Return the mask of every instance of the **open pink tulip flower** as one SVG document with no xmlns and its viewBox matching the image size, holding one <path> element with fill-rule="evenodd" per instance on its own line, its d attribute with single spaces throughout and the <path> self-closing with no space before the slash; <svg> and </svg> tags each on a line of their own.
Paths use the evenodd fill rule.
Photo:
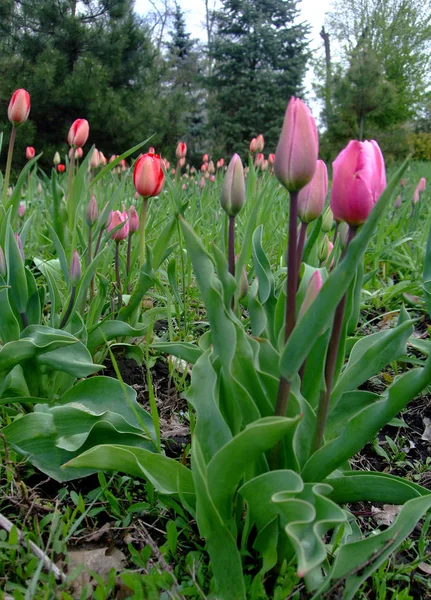
<svg viewBox="0 0 431 600">
<path fill-rule="evenodd" d="M 299 99 L 292 97 L 289 102 L 285 115 L 284 122 L 275 154 L 274 169 L 275 174 L 279 180 L 291 193 L 299 190 L 310 182 L 315 172 L 318 155 L 318 136 L 316 124 L 308 107 Z"/>
<path fill-rule="evenodd" d="M 303 188 L 298 193 L 298 214 L 302 222 L 309 223 L 317 218 L 322 214 L 328 190 L 328 177 L 326 164 L 322 160 L 318 160 L 316 166 L 316 170 L 312 180 Z"/>
<path fill-rule="evenodd" d="M 349 142 L 347 146 L 338 156 L 333 163 L 333 182 L 331 196 L 331 209 L 336 220 L 346 222 L 351 226 L 356 227 L 364 223 L 386 186 L 386 175 L 383 155 L 376 141 L 366 141 L 362 142 L 354 140 Z"/>
</svg>

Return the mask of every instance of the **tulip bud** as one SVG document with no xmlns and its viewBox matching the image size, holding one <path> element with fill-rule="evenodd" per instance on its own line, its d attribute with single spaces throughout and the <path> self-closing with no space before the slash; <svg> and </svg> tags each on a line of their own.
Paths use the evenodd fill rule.
<svg viewBox="0 0 431 600">
<path fill-rule="evenodd" d="M 254 150 L 258 153 L 262 153 L 262 152 L 264 148 L 264 138 L 262 134 L 259 134 L 256 138 L 256 150 Z"/>
<path fill-rule="evenodd" d="M 316 298 L 323 284 L 322 277 L 320 271 L 316 270 L 311 277 L 308 284 L 304 299 L 301 306 L 298 316 L 298 321 L 309 308 Z"/>
<path fill-rule="evenodd" d="M 200 188 L 203 189 L 204 189 L 206 182 L 205 183 L 205 178 L 203 177 L 201 177 L 200 184 Z"/>
<path fill-rule="evenodd" d="M 82 158 L 83 154 L 83 149 L 81 147 L 77 147 L 75 151 L 75 160 L 78 160 Z"/>
<path fill-rule="evenodd" d="M 22 218 L 24 216 L 25 212 L 25 205 L 22 203 L 21 202 L 19 206 L 18 213 L 19 217 Z"/>
<path fill-rule="evenodd" d="M 60 164 L 61 160 L 59 152 L 55 152 L 53 160 L 54 165 L 56 166 Z"/>
<path fill-rule="evenodd" d="M 201 165 L 201 169 L 200 167 L 201 172 L 206 172 L 208 168 L 208 163 L 205 162 Z"/>
<path fill-rule="evenodd" d="M 86 222 L 89 227 L 92 227 L 97 222 L 98 218 L 98 209 L 96 197 L 95 195 L 92 195 L 86 211 Z"/>
<path fill-rule="evenodd" d="M 275 160 L 275 155 L 274 153 L 270 153 L 268 156 L 268 163 L 271 165 L 273 165 Z"/>
<path fill-rule="evenodd" d="M 133 179 L 136 191 L 142 196 L 149 197 L 157 196 L 162 190 L 165 180 L 165 176 L 162 167 L 161 160 L 159 155 L 147 153 L 138 158 L 134 166 Z"/>
<path fill-rule="evenodd" d="M 298 215 L 302 222 L 309 223 L 319 217 L 323 210 L 324 205 L 328 189 L 328 178 L 326 165 L 322 160 L 318 160 L 316 166 L 316 170 L 312 180 L 298 192 Z"/>
<path fill-rule="evenodd" d="M 110 235 L 113 239 L 117 242 L 119 242 L 127 237 L 129 232 L 129 227 L 128 223 L 129 222 L 125 223 L 126 220 L 124 216 L 120 211 L 116 210 L 117 211 L 111 211 L 111 217 L 110 222 L 107 228 L 107 232 L 109 232 L 116 228 L 118 225 L 122 224 L 124 225 Z"/>
<path fill-rule="evenodd" d="M 222 207 L 229 216 L 234 217 L 238 214 L 245 202 L 245 186 L 243 166 L 240 158 L 238 154 L 234 154 L 229 164 L 223 183 L 220 202 Z"/>
<path fill-rule="evenodd" d="M 420 199 L 419 189 L 417 186 L 415 189 L 411 200 L 413 205 L 417 204 L 418 203 Z"/>
<path fill-rule="evenodd" d="M 256 148 L 257 142 L 256 138 L 253 138 L 250 142 L 249 149 L 251 154 L 256 152 Z"/>
<path fill-rule="evenodd" d="M 214 162 L 211 160 L 212 161 L 209 161 L 207 170 L 209 171 L 207 172 L 211 174 L 215 172 Z"/>
<path fill-rule="evenodd" d="M 420 193 L 424 192 L 426 189 L 426 178 L 424 177 L 422 177 L 419 182 L 417 186 Z"/>
<path fill-rule="evenodd" d="M 345 149 L 341 152 L 333 163 L 333 176 L 331 196 L 331 207 L 336 221 L 344 221 L 355 227 L 364 223 L 375 204 L 386 186 L 386 177 L 384 161 L 380 148 L 375 140 L 360 142 L 355 140 L 350 142 Z"/>
<path fill-rule="evenodd" d="M 275 154 L 274 171 L 280 182 L 291 192 L 297 191 L 310 182 L 315 172 L 318 154 L 318 138 L 316 125 L 309 109 L 300 99 L 292 97 L 287 108 L 281 133 Z"/>
<path fill-rule="evenodd" d="M 63 173 L 64 172 L 66 167 L 65 166 L 65 165 L 61 163 L 57 165 L 57 169 L 59 173 Z"/>
<path fill-rule="evenodd" d="M 123 171 L 127 170 L 127 163 L 125 159 L 122 159 L 120 162 L 121 170 Z"/>
<path fill-rule="evenodd" d="M 400 208 L 402 204 L 402 198 L 399 194 L 394 203 L 394 208 Z"/>
<path fill-rule="evenodd" d="M 26 159 L 29 160 L 33 159 L 35 156 L 35 148 L 30 146 L 29 145 L 26 149 Z"/>
<path fill-rule="evenodd" d="M 150 147 L 148 151 L 149 154 L 155 154 L 156 152 L 155 153 L 155 149 L 154 147 Z"/>
<path fill-rule="evenodd" d="M 15 91 L 12 96 L 9 104 L 8 111 L 8 117 L 10 121 L 14 126 L 19 125 L 25 122 L 28 118 L 30 110 L 30 95 L 26 90 L 21 88 Z"/>
<path fill-rule="evenodd" d="M 104 152 L 99 151 L 99 154 L 100 166 L 105 166 L 107 164 L 107 160 L 103 153 Z"/>
<path fill-rule="evenodd" d="M 100 155 L 98 150 L 95 147 L 90 161 L 90 165 L 92 168 L 96 168 L 99 167 L 100 163 Z"/>
<path fill-rule="evenodd" d="M 180 167 L 184 167 L 186 162 L 186 161 L 185 157 L 183 157 L 178 160 L 178 164 Z"/>
<path fill-rule="evenodd" d="M 4 278 L 6 277 L 7 273 L 6 261 L 5 258 L 4 253 L 1 246 L 0 247 L 0 276 Z"/>
<path fill-rule="evenodd" d="M 37 189 L 37 193 L 40 194 L 42 193 L 43 189 L 41 183 L 39 182 L 36 189 Z"/>
<path fill-rule="evenodd" d="M 188 184 L 184 183 L 182 185 L 182 189 L 184 192 L 187 188 L 187 185 Z"/>
<path fill-rule="evenodd" d="M 263 165 L 264 159 L 264 155 L 263 153 L 259 153 L 256 155 L 255 162 L 255 167 L 260 167 Z"/>
<path fill-rule="evenodd" d="M 23 262 L 25 261 L 24 251 L 23 250 L 22 241 L 20 236 L 19 233 L 14 233 L 15 237 L 20 254 Z"/>
<path fill-rule="evenodd" d="M 224 158 L 220 158 L 217 162 L 216 166 L 218 167 L 216 168 L 222 168 L 224 165 Z"/>
<path fill-rule="evenodd" d="M 82 147 L 86 143 L 89 133 L 89 122 L 85 119 L 76 119 L 70 129 L 68 135 L 67 140 L 70 146 L 77 148 Z"/>
<path fill-rule="evenodd" d="M 130 234 L 137 232 L 139 229 L 140 222 L 139 221 L 139 217 L 135 207 L 132 205 L 129 209 L 128 213 L 128 217 L 129 229 Z"/>
<path fill-rule="evenodd" d="M 331 206 L 328 206 L 323 215 L 322 224 L 321 228 L 324 233 L 328 233 L 332 229 L 334 220 L 332 211 L 330 207 Z"/>
<path fill-rule="evenodd" d="M 69 279 L 72 287 L 76 287 L 80 281 L 82 272 L 80 258 L 78 253 L 75 249 L 73 252 L 71 264 L 69 274 Z"/>
<path fill-rule="evenodd" d="M 202 162 L 205 163 L 207 163 L 209 160 L 209 156 L 208 154 L 204 154 L 202 158 Z"/>
<path fill-rule="evenodd" d="M 328 258 L 329 254 L 328 250 L 330 242 L 328 236 L 325 234 L 318 247 L 318 258 L 320 262 L 323 262 Z"/>
<path fill-rule="evenodd" d="M 187 147 L 186 143 L 179 141 L 176 150 L 176 158 L 179 159 L 185 158 L 187 151 Z"/>
<path fill-rule="evenodd" d="M 210 180 L 211 182 L 215 182 L 215 176 L 213 175 L 211 175 Z"/>
</svg>

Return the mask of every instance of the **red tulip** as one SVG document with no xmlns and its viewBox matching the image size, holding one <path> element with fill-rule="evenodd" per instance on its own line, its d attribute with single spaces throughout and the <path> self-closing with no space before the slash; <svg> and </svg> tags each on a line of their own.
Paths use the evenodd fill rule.
<svg viewBox="0 0 431 600">
<path fill-rule="evenodd" d="M 61 163 L 57 165 L 57 169 L 59 173 L 63 173 L 65 170 L 65 165 Z"/>
<path fill-rule="evenodd" d="M 298 215 L 302 222 L 309 223 L 317 218 L 322 214 L 328 189 L 328 178 L 326 165 L 322 160 L 318 160 L 315 173 L 312 180 L 303 188 L 298 193 Z"/>
<path fill-rule="evenodd" d="M 186 143 L 179 141 L 176 150 L 176 158 L 178 159 L 185 158 L 187 151 L 187 147 Z"/>
<path fill-rule="evenodd" d="M 318 154 L 318 136 L 315 121 L 308 107 L 299 99 L 292 97 L 286 111 L 283 125 L 275 155 L 274 170 L 277 177 L 284 186 L 291 192 L 297 191 L 311 181 L 315 171 Z"/>
<path fill-rule="evenodd" d="M 165 178 L 160 157 L 161 156 L 154 154 L 147 153 L 138 158 L 135 164 L 133 175 L 133 179 L 136 191 L 142 196 L 147 197 L 157 196 L 163 188 Z"/>
<path fill-rule="evenodd" d="M 119 242 L 127 237 L 129 232 L 129 225 L 124 216 L 120 211 L 116 210 L 117 211 L 111 211 L 111 217 L 110 222 L 107 228 L 107 232 L 111 231 L 121 224 L 124 225 L 111 234 L 112 239 L 113 239 L 117 242 Z"/>
<path fill-rule="evenodd" d="M 345 221 L 352 226 L 357 226 L 363 224 L 386 186 L 386 177 L 384 161 L 380 148 L 375 140 L 362 142 L 356 141 L 350 141 L 347 146 L 338 156 L 333 163 L 333 182 L 331 196 L 331 207 L 335 220 Z"/>
<path fill-rule="evenodd" d="M 27 160 L 31 160 L 35 155 L 35 148 L 30 146 L 29 145 L 26 149 L 26 158 Z"/>
<path fill-rule="evenodd" d="M 89 125 L 88 120 L 82 119 L 75 120 L 70 129 L 68 135 L 67 140 L 70 146 L 77 148 L 82 147 L 86 143 L 89 133 Z"/>
<path fill-rule="evenodd" d="M 273 165 L 275 160 L 275 155 L 274 153 L 270 153 L 268 156 L 268 163 L 271 165 Z"/>
<path fill-rule="evenodd" d="M 8 109 L 8 117 L 11 123 L 16 126 L 25 122 L 29 116 L 30 108 L 30 96 L 28 92 L 24 89 L 20 88 L 14 92 L 11 98 Z"/>
<path fill-rule="evenodd" d="M 264 147 L 264 138 L 262 134 L 259 134 L 256 138 L 256 152 L 260 153 L 263 151 Z"/>
</svg>

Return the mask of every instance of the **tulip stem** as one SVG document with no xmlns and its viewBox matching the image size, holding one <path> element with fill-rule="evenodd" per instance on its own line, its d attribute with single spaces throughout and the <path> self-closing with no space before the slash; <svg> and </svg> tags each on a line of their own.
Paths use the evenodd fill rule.
<svg viewBox="0 0 431 600">
<path fill-rule="evenodd" d="M 299 234 L 297 250 L 297 279 L 299 274 L 302 261 L 304 246 L 306 237 L 306 233 L 308 224 L 304 222 L 301 222 L 300 230 Z M 298 283 L 299 286 L 299 280 Z"/>
<path fill-rule="evenodd" d="M 316 428 L 312 448 L 315 452 L 321 447 L 331 398 L 336 363 L 342 331 L 347 296 L 347 292 L 339 303 L 335 311 L 333 325 L 326 358 L 325 371 L 325 390 L 321 391 L 318 408 L 316 422 Z M 346 242 L 346 246 L 341 256 L 340 261 L 344 258 L 348 247 L 356 232 L 356 228 L 350 227 Z"/>
<path fill-rule="evenodd" d="M 140 228 L 140 250 L 139 252 L 140 268 L 142 268 L 144 264 L 145 258 L 145 228 L 146 222 L 147 208 L 148 198 L 144 196 L 142 203 L 141 211 Z"/>
<path fill-rule="evenodd" d="M 290 192 L 290 199 L 289 224 L 289 232 L 287 256 L 287 291 L 285 321 L 285 343 L 287 342 L 292 331 L 295 325 L 296 314 L 296 300 L 298 273 L 297 268 L 297 206 L 298 192 Z M 275 416 L 286 416 L 291 383 L 281 376 L 279 384 L 275 412 Z M 277 465 L 281 446 L 281 442 L 275 446 L 272 459 L 275 467 Z"/>
<path fill-rule="evenodd" d="M 119 311 L 122 307 L 122 286 L 120 274 L 119 255 L 119 242 L 116 242 L 115 259 L 115 266 L 116 282 L 118 298 L 118 309 Z"/>
<path fill-rule="evenodd" d="M 6 203 L 6 201 L 9 184 L 11 168 L 13 154 L 13 150 L 15 142 L 17 128 L 13 124 L 9 143 L 7 160 L 5 174 L 3 186 L 2 201 L 3 207 Z"/>
<path fill-rule="evenodd" d="M 72 212 L 72 190 L 73 178 L 75 162 L 75 150 L 72 146 L 73 151 L 71 154 L 69 165 L 68 182 L 67 207 L 68 217 L 69 231 L 72 236 L 72 242 L 71 247 L 73 248 L 75 245 L 76 234 L 76 230 L 74 226 L 74 221 Z"/>
<path fill-rule="evenodd" d="M 67 323 L 71 314 L 75 299 L 76 291 L 76 287 L 74 286 L 71 291 L 71 295 L 68 307 L 60 323 L 60 329 L 62 329 Z"/>
<path fill-rule="evenodd" d="M 235 217 L 230 215 L 229 214 L 228 220 L 229 218 L 228 239 L 228 265 L 229 273 L 233 276 L 235 276 Z"/>
<path fill-rule="evenodd" d="M 128 235 L 127 246 L 126 265 L 126 272 L 127 276 L 128 276 L 130 272 L 131 254 L 132 237 L 132 233 L 130 231 Z"/>
<path fill-rule="evenodd" d="M 87 267 L 91 264 L 92 258 L 92 226 L 89 226 L 88 238 L 87 253 Z"/>
</svg>

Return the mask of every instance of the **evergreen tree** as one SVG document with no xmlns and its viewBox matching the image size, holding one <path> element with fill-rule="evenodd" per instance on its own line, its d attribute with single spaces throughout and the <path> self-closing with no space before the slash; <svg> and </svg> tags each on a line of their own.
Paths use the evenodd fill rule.
<svg viewBox="0 0 431 600">
<path fill-rule="evenodd" d="M 185 18 L 180 6 L 176 3 L 174 12 L 172 29 L 170 33 L 170 41 L 166 43 L 167 53 L 166 57 L 167 69 L 166 77 L 167 85 L 165 93 L 166 102 L 165 111 L 169 124 L 169 128 L 165 130 L 163 137 L 163 148 L 172 154 L 179 139 L 187 142 L 189 159 L 195 150 L 200 152 L 204 114 L 205 97 L 202 83 L 200 50 L 196 40 L 190 39 L 190 34 L 186 30 Z"/>
<path fill-rule="evenodd" d="M 273 151 L 278 138 L 286 107 L 290 97 L 301 93 L 307 58 L 306 52 L 308 27 L 302 23 L 295 22 L 298 16 L 297 0 L 223 0 L 221 9 L 215 15 L 216 32 L 209 50 L 213 63 L 213 71 L 210 81 L 211 98 L 210 109 L 210 119 L 217 151 L 231 153 L 235 151 L 244 152 L 248 146 L 250 138 L 259 133 L 264 133 L 267 148 Z"/>
<path fill-rule="evenodd" d="M 67 151 L 65 140 L 71 123 L 77 118 L 87 118 L 90 124 L 89 144 L 94 142 L 105 154 L 118 153 L 159 130 L 163 121 L 157 103 L 162 83 L 158 67 L 160 59 L 152 44 L 147 28 L 133 11 L 133 0 L 85 0 L 79 3 L 75 0 L 18 0 L 2 4 L 3 14 L 7 7 L 9 22 L 1 21 L 2 28 L 0 65 L 3 76 L 0 85 L 0 109 L 5 121 L 9 97 L 15 88 L 24 87 L 30 92 L 32 104 L 30 118 L 18 140 L 21 145 L 34 145 L 38 151 L 44 150 L 43 165 L 50 166 L 54 150 Z M 23 154 L 18 146 L 17 157 Z"/>
</svg>

